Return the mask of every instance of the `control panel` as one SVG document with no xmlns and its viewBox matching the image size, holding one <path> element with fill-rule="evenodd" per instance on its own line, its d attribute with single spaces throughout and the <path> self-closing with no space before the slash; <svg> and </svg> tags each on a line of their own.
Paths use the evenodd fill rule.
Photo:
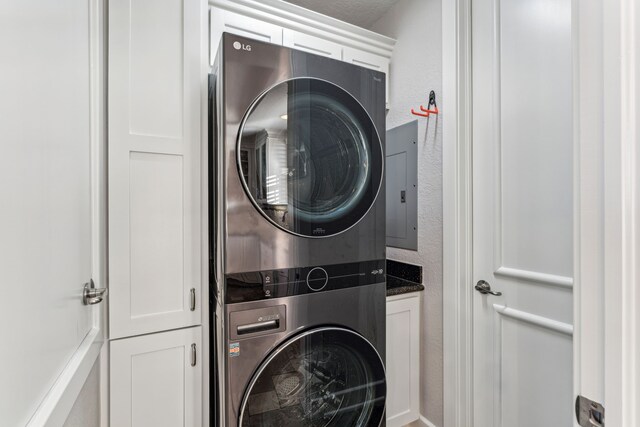
<svg viewBox="0 0 640 427">
<path fill-rule="evenodd" d="M 227 304 L 306 294 L 367 285 L 385 282 L 385 260 L 376 260 L 354 263 L 315 266 L 296 268 L 229 274 L 225 276 L 226 292 L 225 300 Z"/>
</svg>

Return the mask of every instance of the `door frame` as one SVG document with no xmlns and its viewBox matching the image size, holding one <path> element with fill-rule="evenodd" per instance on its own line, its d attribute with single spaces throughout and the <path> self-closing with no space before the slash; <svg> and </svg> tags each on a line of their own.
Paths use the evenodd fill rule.
<svg viewBox="0 0 640 427">
<path fill-rule="evenodd" d="M 640 275 L 640 189 L 638 182 L 640 170 L 640 43 L 640 9 L 635 0 L 588 0 L 594 7 L 579 24 L 589 24 L 584 31 L 601 23 L 603 49 L 596 53 L 602 57 L 602 79 L 584 82 L 593 90 L 593 85 L 602 92 L 602 102 L 599 106 L 604 131 L 601 135 L 588 137 L 600 143 L 602 148 L 604 187 L 606 191 L 602 194 L 603 220 L 603 268 L 605 284 L 596 298 L 584 295 L 579 299 L 583 305 L 600 301 L 604 311 L 604 325 L 599 325 L 604 334 L 600 339 L 604 365 L 602 372 L 604 403 L 608 425 L 631 426 L 640 425 L 640 409 L 638 405 L 640 394 L 640 293 L 638 286 Z M 588 363 L 583 367 L 581 378 L 586 382 L 594 363 Z M 592 99 L 580 104 L 584 109 L 594 108 Z M 591 47 L 585 42 L 584 51 Z M 585 330 L 584 337 L 590 337 Z"/>
<path fill-rule="evenodd" d="M 443 324 L 444 427 L 472 427 L 473 409 L 472 317 L 473 297 L 471 285 L 473 280 L 472 247 L 472 193 L 471 120 L 472 115 L 471 84 L 471 0 L 456 0 L 442 2 L 443 109 L 446 115 L 443 125 Z"/>
<path fill-rule="evenodd" d="M 606 425 L 640 425 L 640 408 L 635 404 L 640 396 L 640 292 L 636 288 L 640 273 L 636 257 L 640 250 L 640 154 L 638 124 L 640 109 L 640 43 L 636 34 L 640 34 L 640 7 L 634 6 L 634 0 L 572 0 L 573 29 L 574 155 L 574 395 L 583 395 L 604 404 Z M 442 4 L 443 52 L 443 103 L 446 113 L 443 129 L 443 280 L 444 421 L 444 427 L 473 427 L 472 230 L 471 51 L 471 0 L 453 0 Z"/>
</svg>

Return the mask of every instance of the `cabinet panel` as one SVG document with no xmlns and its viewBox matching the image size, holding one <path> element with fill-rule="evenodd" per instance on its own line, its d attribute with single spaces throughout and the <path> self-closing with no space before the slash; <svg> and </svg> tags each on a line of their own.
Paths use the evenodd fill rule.
<svg viewBox="0 0 640 427">
<path fill-rule="evenodd" d="M 182 176 L 183 172 L 182 157 L 174 155 L 132 152 L 130 158 L 130 240 L 131 264 L 131 288 L 129 305 L 131 319 L 158 313 L 178 312 L 184 310 L 183 291 L 184 286 L 183 269 L 183 253 L 184 249 L 183 234 L 184 225 Z"/>
<path fill-rule="evenodd" d="M 112 426 L 127 427 L 198 427 L 202 426 L 201 413 L 202 398 L 201 393 L 202 369 L 199 356 L 201 352 L 201 327 L 191 328 L 111 341 L 110 346 L 110 421 Z M 195 366 L 191 365 L 196 360 Z M 195 359 L 193 354 L 195 348 Z"/>
<path fill-rule="evenodd" d="M 116 338 L 200 324 L 200 303 L 192 312 L 189 302 L 192 287 L 199 298 L 201 288 L 200 209 L 200 115 L 202 63 L 201 50 L 203 40 L 202 3 L 198 1 L 170 0 L 160 3 L 149 0 L 111 0 L 109 7 L 109 218 L 110 336 Z"/>
<path fill-rule="evenodd" d="M 282 45 L 283 35 L 282 27 L 263 21 L 218 8 L 212 7 L 210 11 L 210 61 L 212 66 L 220 43 L 221 35 L 226 32 L 274 44 Z"/>
<path fill-rule="evenodd" d="M 342 46 L 336 43 L 286 28 L 283 28 L 283 45 L 295 49 L 308 52 L 315 54 L 329 57 L 340 60 L 342 59 Z"/>
<path fill-rule="evenodd" d="M 363 67 L 376 70 L 385 73 L 386 79 L 386 97 L 387 105 L 389 102 L 389 65 L 390 61 L 388 58 L 346 46 L 343 49 L 343 60 Z"/>
<path fill-rule="evenodd" d="M 386 331 L 386 349 L 387 361 L 386 365 L 387 383 L 387 397 L 386 414 L 388 427 L 403 426 L 419 419 L 419 389 L 420 367 L 419 359 L 420 353 L 419 347 L 420 335 L 420 293 L 414 293 L 387 298 Z"/>
<path fill-rule="evenodd" d="M 131 133 L 145 135 L 160 135 L 177 138 L 182 137 L 183 123 L 182 106 L 184 95 L 183 62 L 183 41 L 181 36 L 184 31 L 184 21 L 176 18 L 182 15 L 182 0 L 171 0 L 163 2 L 161 7 L 157 7 L 157 0 L 134 0 L 129 2 L 130 6 L 129 36 L 130 68 L 130 79 L 129 96 L 130 106 L 129 125 Z M 156 79 L 161 72 L 162 80 Z"/>
</svg>

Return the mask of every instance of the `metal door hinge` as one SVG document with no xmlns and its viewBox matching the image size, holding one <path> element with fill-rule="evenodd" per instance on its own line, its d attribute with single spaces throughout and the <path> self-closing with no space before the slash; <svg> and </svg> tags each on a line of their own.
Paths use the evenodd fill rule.
<svg viewBox="0 0 640 427">
<path fill-rule="evenodd" d="M 191 346 L 191 367 L 196 366 L 197 360 L 196 352 L 197 353 L 196 345 L 194 342 Z"/>
<path fill-rule="evenodd" d="M 583 427 L 602 427 L 605 425 L 604 420 L 605 410 L 602 404 L 599 403 L 582 396 L 577 396 L 575 407 L 578 424 Z"/>
</svg>

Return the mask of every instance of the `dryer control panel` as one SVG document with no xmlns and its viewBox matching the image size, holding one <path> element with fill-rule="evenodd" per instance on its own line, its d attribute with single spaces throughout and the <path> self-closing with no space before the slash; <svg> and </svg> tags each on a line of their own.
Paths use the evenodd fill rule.
<svg viewBox="0 0 640 427">
<path fill-rule="evenodd" d="M 375 260 L 363 262 L 317 266 L 230 274 L 225 276 L 226 288 L 226 293 L 225 303 L 229 304 L 313 293 L 381 283 L 385 282 L 386 278 L 385 274 L 386 260 Z"/>
</svg>

